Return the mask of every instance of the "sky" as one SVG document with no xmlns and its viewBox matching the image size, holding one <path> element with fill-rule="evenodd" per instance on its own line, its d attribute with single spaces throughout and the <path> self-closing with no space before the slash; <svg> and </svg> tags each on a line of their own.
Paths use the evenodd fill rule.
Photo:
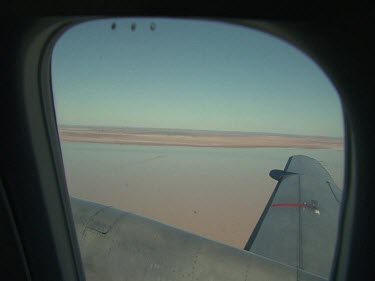
<svg viewBox="0 0 375 281">
<path fill-rule="evenodd" d="M 147 18 L 98 19 L 74 26 L 62 35 L 54 47 L 51 64 L 53 93 L 58 124 L 65 125 L 194 129 L 228 131 L 260 132 L 283 134 L 343 137 L 343 121 L 340 101 L 334 86 L 315 62 L 290 44 L 266 33 L 232 24 L 199 20 Z"/>
</svg>

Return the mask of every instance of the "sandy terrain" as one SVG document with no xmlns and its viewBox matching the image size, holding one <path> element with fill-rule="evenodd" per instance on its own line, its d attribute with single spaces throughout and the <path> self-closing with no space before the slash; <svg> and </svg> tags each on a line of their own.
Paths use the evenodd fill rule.
<svg viewBox="0 0 375 281">
<path fill-rule="evenodd" d="M 190 146 L 205 147 L 229 147 L 233 148 L 248 147 L 271 147 L 294 148 L 306 148 L 319 149 L 324 148 L 343 149 L 343 143 L 342 139 L 322 137 L 274 135 L 270 134 L 250 134 L 252 135 L 230 134 L 224 133 L 220 135 L 216 133 L 189 134 L 177 132 L 175 134 L 160 132 L 162 133 L 152 132 L 130 132 L 125 130 L 107 129 L 77 128 L 60 128 L 60 137 L 63 141 L 82 142 L 107 143 L 116 144 L 158 145 Z"/>
<path fill-rule="evenodd" d="M 343 180 L 343 157 L 337 156 L 344 153 L 342 140 L 333 138 L 292 136 L 233 132 L 223 132 L 165 129 L 60 127 L 60 137 L 66 141 L 62 146 L 66 177 L 69 191 L 72 196 L 102 203 L 147 217 L 226 244 L 242 249 L 259 219 L 277 183 L 268 176 L 270 170 L 275 168 L 282 169 L 290 156 L 304 148 L 333 148 L 322 150 L 316 149 L 306 150 L 309 156 L 320 159 L 331 175 L 335 174 L 341 187 Z M 127 146 L 118 149 L 92 146 L 88 143 L 144 144 L 143 148 Z M 199 146 L 208 149 L 198 149 L 194 154 L 195 149 L 159 147 L 154 147 L 150 145 Z M 228 150 L 224 149 L 213 149 L 209 147 L 259 147 L 259 149 Z M 282 148 L 293 148 L 286 151 Z M 272 146 L 277 149 L 267 149 Z"/>
</svg>

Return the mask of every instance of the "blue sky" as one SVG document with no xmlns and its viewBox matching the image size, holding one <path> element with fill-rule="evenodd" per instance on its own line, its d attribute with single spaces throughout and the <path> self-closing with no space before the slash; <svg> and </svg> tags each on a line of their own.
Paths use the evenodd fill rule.
<svg viewBox="0 0 375 281">
<path fill-rule="evenodd" d="M 230 24 L 214 22 L 150 18 L 129 18 L 97 20 L 78 25 L 65 32 L 57 42 L 52 55 L 52 83 L 58 123 L 65 125 L 83 125 L 194 129 L 256 132 L 343 137 L 343 130 L 341 106 L 336 91 L 326 76 L 312 60 L 295 48 L 281 40 L 262 32 Z M 153 31 L 149 28 L 152 22 L 157 28 Z M 131 31 L 131 23 L 136 23 L 136 29 Z M 116 29 L 110 28 L 115 21 Z"/>
</svg>

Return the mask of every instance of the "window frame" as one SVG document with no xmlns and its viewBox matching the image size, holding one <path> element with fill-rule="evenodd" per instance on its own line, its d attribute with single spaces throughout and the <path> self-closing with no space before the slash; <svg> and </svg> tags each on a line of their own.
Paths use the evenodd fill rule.
<svg viewBox="0 0 375 281">
<path fill-rule="evenodd" d="M 21 29 L 25 33 L 18 39 L 19 48 L 13 53 L 16 63 L 11 72 L 15 77 L 12 101 L 21 104 L 9 108 L 10 113 L 18 114 L 16 126 L 12 129 L 16 145 L 25 147 L 18 153 L 15 147 L 6 152 L 6 161 L 13 161 L 14 165 L 20 165 L 23 178 L 18 178 L 15 172 L 4 169 L 3 183 L 23 247 L 23 253 L 28 262 L 31 275 L 36 279 L 65 280 L 84 280 L 84 276 L 65 179 L 53 102 L 50 67 L 53 45 L 61 34 L 70 27 L 83 21 L 97 19 L 102 17 L 69 17 L 65 18 L 49 18 L 32 21 L 25 21 Z M 359 186 L 364 183 L 361 179 L 363 164 L 359 160 L 364 156 L 362 150 L 358 149 L 358 145 L 367 144 L 359 130 L 353 130 L 361 119 L 354 116 L 359 109 L 349 103 L 354 100 L 347 91 L 347 85 L 337 73 L 337 60 L 341 58 L 339 53 L 331 62 L 328 57 L 333 50 L 324 41 L 321 46 L 328 48 L 320 50 L 311 42 L 320 34 L 328 36 L 329 32 L 324 33 L 324 27 L 313 28 L 309 25 L 294 25 L 276 22 L 267 23 L 258 21 L 209 18 L 204 18 L 208 20 L 220 20 L 258 29 L 272 34 L 290 43 L 311 57 L 325 72 L 338 89 L 344 114 L 345 131 L 345 172 L 343 202 L 336 252 L 331 278 L 346 281 L 351 254 L 355 235 L 356 224 L 355 219 L 358 212 Z M 43 243 L 46 247 L 40 254 L 40 247 Z M 38 214 L 38 225 L 35 225 L 35 218 Z M 45 231 L 45 235 L 40 235 L 41 230 Z M 18 195 L 23 193 L 23 199 Z M 46 263 L 49 267 L 46 271 Z"/>
</svg>

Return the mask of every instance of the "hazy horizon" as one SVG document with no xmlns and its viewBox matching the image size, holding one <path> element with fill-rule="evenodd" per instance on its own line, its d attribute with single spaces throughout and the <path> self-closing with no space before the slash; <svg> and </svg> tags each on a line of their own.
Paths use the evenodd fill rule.
<svg viewBox="0 0 375 281">
<path fill-rule="evenodd" d="M 72 124 L 101 126 L 151 128 L 177 128 L 182 129 L 245 132 L 268 132 L 273 134 L 308 135 L 334 137 L 343 137 L 343 120 L 340 100 L 333 85 L 326 75 L 314 61 L 295 47 L 278 38 L 257 30 L 221 22 L 178 19 L 151 19 L 156 27 L 152 32 L 149 27 L 150 18 L 117 18 L 91 21 L 76 25 L 61 36 L 54 47 L 51 65 L 51 74 L 57 121 L 61 124 Z M 130 27 L 132 23 L 137 23 L 137 29 L 132 31 Z M 112 23 L 116 23 L 116 28 L 112 29 Z"/>
<path fill-rule="evenodd" d="M 102 126 L 94 125 L 67 124 L 58 124 L 59 129 L 70 128 L 81 128 L 100 129 L 129 130 L 135 132 L 144 132 L 148 131 L 157 133 L 158 132 L 162 133 L 165 132 L 181 132 L 181 133 L 185 132 L 200 133 L 198 132 L 211 133 L 236 134 L 251 135 L 263 135 L 282 136 L 305 137 L 320 137 L 332 139 L 344 140 L 344 136 L 338 137 L 322 135 L 306 134 L 305 135 L 299 134 L 278 133 L 261 131 L 239 131 L 223 130 L 201 129 L 194 129 L 186 128 L 188 129 L 174 128 L 148 127 L 123 126 L 114 126 L 106 125 Z"/>
</svg>

